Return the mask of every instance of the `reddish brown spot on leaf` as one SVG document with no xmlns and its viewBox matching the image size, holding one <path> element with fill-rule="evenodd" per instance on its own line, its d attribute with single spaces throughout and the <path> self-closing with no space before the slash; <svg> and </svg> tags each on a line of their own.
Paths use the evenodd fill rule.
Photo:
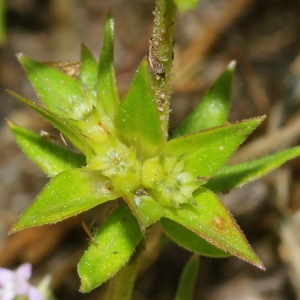
<svg viewBox="0 0 300 300">
<path fill-rule="evenodd" d="M 219 230 L 226 230 L 227 226 L 226 225 L 226 221 L 224 217 L 220 216 L 214 216 L 212 220 L 212 226 L 218 229 Z"/>
</svg>

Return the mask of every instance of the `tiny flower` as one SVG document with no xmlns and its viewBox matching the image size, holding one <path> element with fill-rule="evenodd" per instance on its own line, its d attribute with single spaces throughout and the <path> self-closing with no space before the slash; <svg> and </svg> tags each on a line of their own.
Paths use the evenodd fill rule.
<svg viewBox="0 0 300 300">
<path fill-rule="evenodd" d="M 178 207 L 182 203 L 192 203 L 193 199 L 193 193 L 201 184 L 188 172 L 184 171 L 184 162 L 175 157 L 167 158 L 169 157 L 154 157 L 144 162 L 142 174 L 142 181 L 144 185 L 160 204 L 164 206 Z"/>
<path fill-rule="evenodd" d="M 27 297 L 30 300 L 43 300 L 44 298 L 40 293 L 37 288 L 31 285 L 28 281 L 31 276 L 32 269 L 30 263 L 25 263 L 20 266 L 14 271 L 9 270 L 4 268 L 0 268 L 0 300 L 12 300 L 19 296 Z"/>
<path fill-rule="evenodd" d="M 138 188 L 140 184 L 140 174 L 141 164 L 136 156 L 136 150 L 132 148 L 129 148 L 120 143 L 116 145 L 117 150 L 112 148 L 108 149 L 105 155 L 98 155 L 93 158 L 89 163 L 88 168 L 101 171 L 100 172 L 111 180 L 113 186 L 116 191 L 126 189 L 134 190 Z"/>
</svg>

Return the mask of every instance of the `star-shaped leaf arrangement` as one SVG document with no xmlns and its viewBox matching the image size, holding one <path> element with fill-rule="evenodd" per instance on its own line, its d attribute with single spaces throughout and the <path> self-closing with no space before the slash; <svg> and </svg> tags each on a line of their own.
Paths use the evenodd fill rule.
<svg viewBox="0 0 300 300">
<path fill-rule="evenodd" d="M 15 93 L 10 93 L 39 114 L 61 132 L 77 151 L 72 150 L 8 121 L 8 125 L 25 154 L 52 178 L 11 229 L 11 233 L 35 226 L 55 223 L 88 210 L 107 201 L 122 198 L 121 204 L 110 214 L 96 233 L 91 244 L 79 263 L 78 270 L 81 281 L 81 292 L 88 292 L 112 277 L 127 263 L 146 232 L 155 223 L 160 222 L 166 234 L 179 245 L 197 254 L 215 257 L 234 255 L 262 269 L 263 265 L 251 248 L 234 219 L 215 193 L 230 190 L 262 176 L 300 154 L 300 148 L 297 147 L 239 165 L 226 165 L 228 160 L 245 140 L 266 117 L 260 117 L 233 123 L 227 123 L 234 64 L 230 64 L 207 93 L 197 108 L 174 133 L 171 140 L 167 140 L 161 126 L 162 116 L 155 101 L 146 59 L 142 60 L 126 95 L 120 100 L 117 90 L 113 60 L 114 36 L 112 15 L 108 14 L 106 22 L 104 43 L 98 64 L 86 47 L 82 46 L 79 75 L 74 77 L 50 65 L 39 62 L 20 54 L 18 58 L 43 105 L 38 105 Z"/>
</svg>

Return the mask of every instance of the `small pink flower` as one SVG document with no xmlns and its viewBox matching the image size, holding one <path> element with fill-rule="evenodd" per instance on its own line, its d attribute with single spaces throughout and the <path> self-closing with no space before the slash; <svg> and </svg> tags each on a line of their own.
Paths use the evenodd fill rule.
<svg viewBox="0 0 300 300">
<path fill-rule="evenodd" d="M 0 300 L 12 300 L 18 296 L 23 296 L 28 298 L 28 300 L 44 300 L 44 298 L 41 294 L 36 287 L 32 286 L 28 281 L 31 276 L 32 270 L 31 264 L 25 263 L 21 265 L 14 271 L 9 270 L 4 268 L 0 268 Z"/>
</svg>

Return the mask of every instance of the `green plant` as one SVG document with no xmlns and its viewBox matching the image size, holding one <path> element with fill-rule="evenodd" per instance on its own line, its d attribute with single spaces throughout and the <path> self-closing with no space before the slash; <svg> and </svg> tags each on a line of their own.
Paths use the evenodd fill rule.
<svg viewBox="0 0 300 300">
<path fill-rule="evenodd" d="M 0 0 L 0 47 L 5 41 L 5 30 L 6 32 L 5 27 L 5 5 L 4 0 Z"/>
<path fill-rule="evenodd" d="M 300 147 L 282 151 L 272 155 L 238 165 L 225 165 L 228 160 L 246 138 L 264 120 L 265 116 L 233 123 L 227 123 L 234 64 L 230 64 L 206 94 L 196 109 L 175 131 L 172 137 L 168 140 L 168 128 L 171 66 L 174 35 L 175 5 L 169 0 L 158 0 L 148 60 L 143 59 L 124 98 L 120 100 L 117 90 L 113 62 L 113 20 L 111 13 L 107 15 L 104 43 L 98 64 L 86 47 L 82 46 L 79 77 L 72 77 L 48 65 L 35 61 L 24 55 L 17 55 L 44 107 L 37 104 L 13 92 L 9 92 L 38 113 L 60 131 L 79 152 L 75 152 L 53 143 L 37 134 L 10 122 L 8 124 L 17 142 L 30 159 L 38 165 L 52 179 L 11 229 L 11 233 L 31 227 L 54 223 L 83 212 L 105 202 L 120 198 L 124 199 L 107 218 L 95 234 L 89 247 L 81 259 L 78 266 L 82 292 L 90 291 L 115 275 L 108 291 L 107 299 L 129 299 L 137 272 L 142 251 L 142 246 L 152 225 L 159 222 L 167 235 L 178 244 L 196 254 L 214 257 L 223 257 L 234 255 L 262 269 L 263 265 L 249 245 L 239 227 L 217 196 L 216 192 L 227 192 L 262 176 L 300 154 Z"/>
</svg>

